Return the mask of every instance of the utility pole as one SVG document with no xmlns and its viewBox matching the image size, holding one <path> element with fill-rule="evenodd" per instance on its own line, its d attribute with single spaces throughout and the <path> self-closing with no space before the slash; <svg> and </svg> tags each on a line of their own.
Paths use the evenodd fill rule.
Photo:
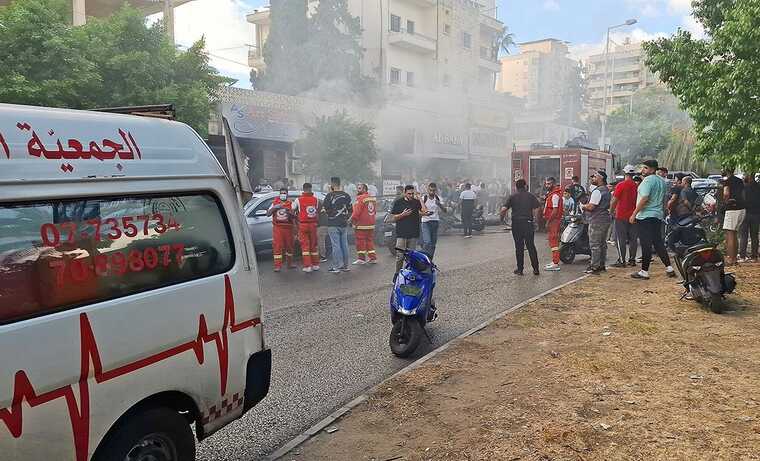
<svg viewBox="0 0 760 461">
<path fill-rule="evenodd" d="M 83 26 L 86 22 L 86 11 L 85 0 L 72 0 L 72 22 L 73 26 Z"/>
</svg>

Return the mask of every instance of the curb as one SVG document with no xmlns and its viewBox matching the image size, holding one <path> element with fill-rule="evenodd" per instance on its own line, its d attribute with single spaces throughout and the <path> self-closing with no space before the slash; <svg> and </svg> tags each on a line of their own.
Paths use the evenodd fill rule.
<svg viewBox="0 0 760 461">
<path fill-rule="evenodd" d="M 545 291 L 490 317 L 485 321 L 477 326 L 461 334 L 418 359 L 367 390 L 362 394 L 339 408 L 291 440 L 269 455 L 263 458 L 264 461 L 274 461 L 278 460 L 300 445 L 307 441 L 329 425 L 354 408 L 368 399 L 370 394 L 382 387 L 388 381 L 412 371 L 464 339 L 484 329 L 492 323 L 521 308 L 554 292 L 585 279 L 589 275 L 584 275 Z"/>
</svg>

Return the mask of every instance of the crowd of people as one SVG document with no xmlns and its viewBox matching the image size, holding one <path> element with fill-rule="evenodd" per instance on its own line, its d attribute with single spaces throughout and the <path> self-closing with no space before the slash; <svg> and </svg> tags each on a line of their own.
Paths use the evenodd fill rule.
<svg viewBox="0 0 760 461">
<path fill-rule="evenodd" d="M 472 238 L 472 213 L 480 203 L 489 214 L 501 214 L 503 221 L 511 211 L 511 229 L 516 250 L 517 266 L 514 273 L 522 276 L 524 271 L 524 254 L 527 249 L 534 274 L 539 275 L 540 270 L 534 234 L 539 219 L 545 226 L 552 260 L 542 268 L 550 272 L 560 271 L 560 235 L 569 215 L 582 215 L 587 223 L 591 259 L 585 273 L 598 274 L 607 271 L 607 244 L 613 244 L 617 250 L 617 261 L 611 266 L 620 268 L 641 266 L 631 275 L 634 279 L 649 280 L 651 262 L 655 255 L 661 260 L 669 277 L 676 277 L 667 249 L 675 243 L 665 239 L 668 222 L 676 223 L 697 213 L 700 197 L 692 187 L 692 177 L 680 174 L 668 181 L 668 170 L 653 160 L 647 160 L 640 170 L 630 164 L 624 167 L 622 181 L 610 182 L 604 170 L 593 172 L 588 192 L 576 176 L 565 189 L 555 178 L 546 178 L 543 192 L 538 196 L 528 191 L 526 180 L 517 180 L 515 191 L 505 199 L 507 188 L 505 183 L 443 179 L 439 182 L 420 182 L 409 179 L 406 185 L 397 186 L 396 196 L 385 219 L 395 224 L 397 249 L 420 249 L 434 258 L 442 214 L 459 211 L 464 238 Z M 377 260 L 374 239 L 378 189 L 371 185 L 350 183 L 344 191 L 339 178 L 332 178 L 324 188 L 327 194 L 321 201 L 314 195 L 311 184 L 304 184 L 302 195 L 292 202 L 288 198 L 288 186 L 281 185 L 280 192 L 267 213 L 273 217 L 274 270 L 280 272 L 284 261 L 293 266 L 294 229 L 298 230 L 304 272 L 319 271 L 321 262 L 327 261 L 324 243 L 328 236 L 332 249 L 331 273 L 349 272 L 348 227 L 354 228 L 357 259 L 351 265 L 375 264 Z M 722 228 L 725 236 L 727 264 L 757 260 L 760 223 L 760 186 L 751 173 L 741 180 L 728 168 L 718 192 L 723 206 Z M 399 253 L 396 264 L 398 272 L 403 262 L 403 255 Z"/>
</svg>

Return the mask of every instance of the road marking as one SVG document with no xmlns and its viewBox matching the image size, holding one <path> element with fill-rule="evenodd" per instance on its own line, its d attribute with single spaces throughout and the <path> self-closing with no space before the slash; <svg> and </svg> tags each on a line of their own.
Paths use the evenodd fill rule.
<svg viewBox="0 0 760 461">
<path fill-rule="evenodd" d="M 271 454 L 263 458 L 266 461 L 276 461 L 317 434 L 326 427 L 369 398 L 369 394 L 373 393 L 386 385 L 388 381 L 414 370 L 460 341 L 482 330 L 494 322 L 523 307 L 552 293 L 589 277 L 589 275 L 584 275 L 554 287 L 492 316 L 477 326 L 461 334 L 413 362 L 369 389 L 359 396 L 339 408 L 282 446 Z"/>
</svg>

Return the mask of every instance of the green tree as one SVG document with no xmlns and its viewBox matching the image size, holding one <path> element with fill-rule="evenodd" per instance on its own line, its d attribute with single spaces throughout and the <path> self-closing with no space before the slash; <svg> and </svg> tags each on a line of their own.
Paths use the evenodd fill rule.
<svg viewBox="0 0 760 461">
<path fill-rule="evenodd" d="M 90 19 L 86 25 L 72 28 L 68 21 L 71 15 L 65 0 L 18 0 L 0 9 L 0 22 L 6 27 L 0 28 L 0 60 L 3 64 L 3 71 L 0 75 L 0 102 L 82 109 L 163 103 L 174 103 L 178 119 L 191 125 L 203 136 L 207 135 L 208 121 L 220 87 L 230 80 L 220 76 L 209 64 L 202 39 L 185 52 L 177 51 L 167 38 L 161 23 L 148 26 L 142 14 L 134 9 L 126 6 L 110 17 L 103 19 Z"/>
<path fill-rule="evenodd" d="M 347 0 L 321 0 L 308 19 L 305 1 L 279 0 L 272 2 L 271 10 L 272 24 L 264 51 L 264 58 L 267 65 L 263 76 L 260 76 L 258 88 L 279 93 L 295 95 L 319 89 L 318 97 L 336 98 L 356 96 L 367 98 L 375 97 L 373 81 L 361 75 L 361 63 L 364 52 L 360 42 L 362 32 L 359 18 L 350 15 Z"/>
<path fill-rule="evenodd" d="M 375 176 L 372 167 L 378 156 L 374 129 L 370 124 L 351 119 L 345 111 L 330 116 L 318 117 L 313 124 L 306 128 L 306 137 L 299 143 L 302 150 L 306 153 L 305 160 L 307 170 L 310 174 L 324 179 L 333 176 L 352 181 L 367 180 Z"/>
<path fill-rule="evenodd" d="M 757 102 L 760 91 L 760 4 L 755 0 L 695 0 L 693 4 L 694 16 L 703 25 L 708 39 L 695 39 L 688 31 L 680 30 L 673 36 L 645 44 L 648 66 L 660 74 L 661 79 L 667 84 L 694 121 L 695 144 L 694 153 L 702 159 L 713 158 L 724 164 L 752 171 L 760 170 L 760 107 Z"/>
<path fill-rule="evenodd" d="M 660 164 L 667 166 L 669 169 L 677 171 L 692 171 L 704 176 L 719 168 L 711 161 L 698 158 L 694 155 L 694 135 L 689 129 L 677 128 L 672 132 L 669 144 L 659 157 Z"/>
<path fill-rule="evenodd" d="M 690 121 L 687 114 L 679 109 L 677 101 L 667 90 L 654 87 L 638 91 L 634 96 L 632 107 L 619 108 L 609 115 L 607 123 L 607 129 L 612 142 L 612 151 L 619 155 L 623 163 L 637 163 L 647 158 L 657 157 L 670 143 L 674 129 L 689 127 Z"/>
</svg>

